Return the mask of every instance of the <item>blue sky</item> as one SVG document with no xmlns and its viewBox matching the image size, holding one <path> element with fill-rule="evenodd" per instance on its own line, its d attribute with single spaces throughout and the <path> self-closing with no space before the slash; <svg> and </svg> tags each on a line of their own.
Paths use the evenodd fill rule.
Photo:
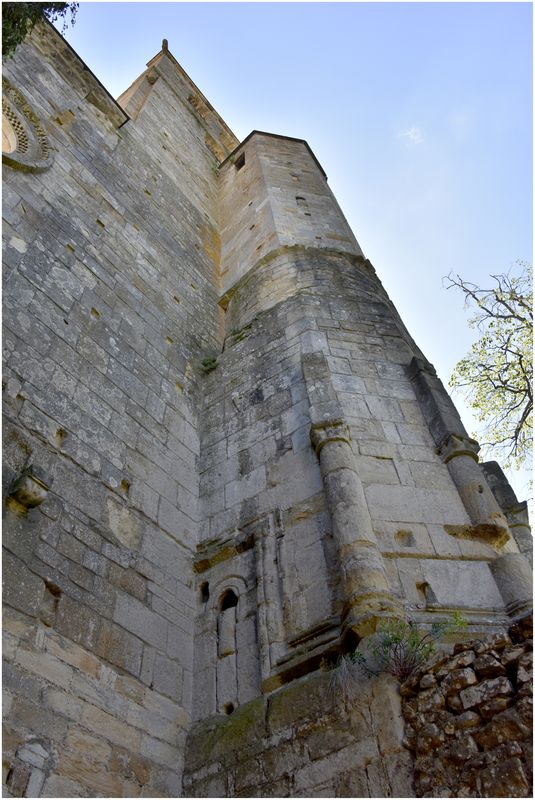
<svg viewBox="0 0 535 800">
<path fill-rule="evenodd" d="M 135 3 L 81 2 L 75 26 L 65 37 L 111 93 L 117 97 L 142 71 L 165 37 L 173 54 L 241 140 L 255 128 L 306 139 L 328 175 L 330 185 L 367 257 L 371 260 L 415 340 L 446 383 L 456 362 L 468 351 L 472 339 L 461 295 L 443 288 L 442 277 L 452 270 L 477 283 L 488 284 L 488 275 L 509 270 L 517 259 L 532 261 L 532 3 Z M 460 398 L 455 398 L 469 431 L 475 432 L 475 425 Z M 525 497 L 521 482 L 515 481 L 516 490 Z"/>
</svg>

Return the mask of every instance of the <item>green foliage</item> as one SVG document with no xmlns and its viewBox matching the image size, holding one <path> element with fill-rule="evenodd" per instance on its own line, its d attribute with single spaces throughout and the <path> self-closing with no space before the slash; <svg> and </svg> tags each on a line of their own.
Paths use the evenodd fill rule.
<svg viewBox="0 0 535 800">
<path fill-rule="evenodd" d="M 13 55 L 17 47 L 31 31 L 34 26 L 43 15 L 52 23 L 59 18 L 63 18 L 63 32 L 67 28 L 66 15 L 70 11 L 70 20 L 73 25 L 79 4 L 75 2 L 31 3 L 21 2 L 4 2 L 2 6 L 2 54 L 4 59 Z"/>
<path fill-rule="evenodd" d="M 533 369 L 533 311 L 532 266 L 519 261 L 520 275 L 507 274 L 491 276 L 495 284 L 491 289 L 483 289 L 462 279 L 457 275 L 449 275 L 447 288 L 456 287 L 464 293 L 466 306 L 475 305 L 475 313 L 468 324 L 479 331 L 479 339 L 473 344 L 469 354 L 459 361 L 450 380 L 450 386 L 462 390 L 474 410 L 476 418 L 482 423 L 483 447 L 493 448 L 498 455 L 505 459 L 505 465 L 518 467 L 530 461 L 532 450 L 533 396 L 532 391 Z"/>
<path fill-rule="evenodd" d="M 232 338 L 232 345 L 236 344 L 246 338 L 250 334 L 252 326 L 252 321 L 240 329 L 231 329 L 230 335 Z"/>
<path fill-rule="evenodd" d="M 208 373 L 216 369 L 218 365 L 218 361 L 216 357 L 206 357 L 201 361 L 201 365 L 204 372 Z"/>
<path fill-rule="evenodd" d="M 356 651 L 352 657 L 355 663 L 370 674 L 387 673 L 403 681 L 419 668 L 423 667 L 436 650 L 436 642 L 448 633 L 462 629 L 467 625 L 460 612 L 455 612 L 452 616 L 443 621 L 433 623 L 429 631 L 422 633 L 414 623 L 396 619 L 387 621 L 379 626 L 377 633 L 373 638 L 367 654 Z"/>
<path fill-rule="evenodd" d="M 340 694 L 346 699 L 351 699 L 357 690 L 358 673 L 363 672 L 368 675 L 391 674 L 401 682 L 426 664 L 435 651 L 437 642 L 446 634 L 464 629 L 467 623 L 458 611 L 442 622 L 433 623 L 429 631 L 423 632 L 413 623 L 397 619 L 388 620 L 380 624 L 376 633 L 371 637 L 364 652 L 358 650 L 339 659 L 331 677 L 331 691 L 335 694 Z"/>
</svg>

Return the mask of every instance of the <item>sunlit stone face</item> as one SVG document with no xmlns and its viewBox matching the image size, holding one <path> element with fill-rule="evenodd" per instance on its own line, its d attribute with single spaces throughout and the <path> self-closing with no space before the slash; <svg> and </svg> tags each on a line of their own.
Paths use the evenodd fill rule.
<svg viewBox="0 0 535 800">
<path fill-rule="evenodd" d="M 14 129 L 6 115 L 2 114 L 2 153 L 12 153 L 16 151 L 17 147 L 17 137 Z"/>
</svg>

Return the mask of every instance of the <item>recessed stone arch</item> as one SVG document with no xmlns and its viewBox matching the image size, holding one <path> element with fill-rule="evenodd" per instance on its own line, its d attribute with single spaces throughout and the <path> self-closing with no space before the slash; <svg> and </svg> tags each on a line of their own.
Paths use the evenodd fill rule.
<svg viewBox="0 0 535 800">
<path fill-rule="evenodd" d="M 40 119 L 31 107 L 22 93 L 5 78 L 2 78 L 2 93 L 2 162 L 14 168 L 29 172 L 41 172 L 46 170 L 52 165 L 52 157 L 50 143 Z"/>
</svg>

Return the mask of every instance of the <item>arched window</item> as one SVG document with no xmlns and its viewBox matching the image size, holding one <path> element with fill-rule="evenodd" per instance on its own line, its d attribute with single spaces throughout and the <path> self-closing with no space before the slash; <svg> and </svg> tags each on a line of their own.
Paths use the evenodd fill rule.
<svg viewBox="0 0 535 800">
<path fill-rule="evenodd" d="M 238 595 L 231 589 L 227 589 L 221 596 L 219 602 L 218 627 L 218 654 L 219 658 L 223 658 L 236 652 L 236 625 L 237 621 L 236 608 L 238 604 Z"/>
<path fill-rule="evenodd" d="M 220 611 L 224 611 L 228 609 L 236 607 L 238 603 L 238 597 L 232 589 L 227 589 L 223 594 L 220 599 Z"/>
</svg>

